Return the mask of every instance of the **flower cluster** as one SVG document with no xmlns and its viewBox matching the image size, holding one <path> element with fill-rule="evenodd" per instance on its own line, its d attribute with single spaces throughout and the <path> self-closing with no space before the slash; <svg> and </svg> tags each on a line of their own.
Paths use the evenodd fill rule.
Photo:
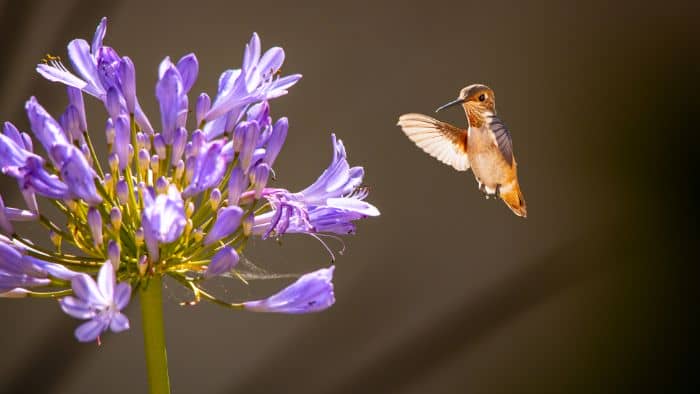
<svg viewBox="0 0 700 394">
<path fill-rule="evenodd" d="M 23 209 L 9 207 L 0 199 L 0 297 L 57 297 L 64 312 L 85 321 L 74 333 L 79 341 L 92 341 L 109 328 L 116 333 L 129 328 L 129 321 L 121 311 L 127 305 L 134 289 L 148 286 L 150 277 L 168 275 L 192 291 L 197 301 L 202 298 L 237 309 L 262 312 L 307 313 L 325 309 L 333 304 L 332 267 L 301 276 L 297 281 L 268 299 L 237 303 L 223 302 L 201 287 L 207 279 L 218 276 L 234 277 L 248 237 L 278 237 L 286 233 L 323 234 L 354 234 L 356 219 L 380 215 L 375 207 L 364 201 L 368 191 L 362 187 L 363 167 L 349 167 L 343 142 L 332 135 L 332 163 L 312 185 L 297 193 L 267 186 L 274 179 L 274 164 L 287 136 L 289 125 L 285 117 L 273 121 L 268 101 L 286 94 L 302 75 L 280 76 L 285 54 L 278 46 L 262 52 L 259 37 L 254 33 L 245 49 L 241 68 L 222 73 L 214 99 L 205 93 L 199 94 L 191 107 L 189 94 L 198 76 L 198 59 L 191 53 L 174 62 L 168 56 L 160 63 L 155 91 L 160 110 L 160 127 L 155 127 L 142 109 L 136 94 L 136 76 L 133 61 L 103 44 L 107 19 L 102 19 L 91 43 L 77 38 L 67 45 L 72 72 L 58 57 L 48 56 L 36 69 L 47 80 L 67 85 L 68 107 L 56 120 L 32 97 L 25 104 L 31 130 L 46 156 L 36 153 L 32 138 L 7 121 L 0 135 L 0 170 L 16 180 L 27 207 Z M 110 156 L 101 164 L 91 141 L 83 99 L 83 92 L 103 102 L 107 113 L 104 130 Z M 53 247 L 44 247 L 15 233 L 14 221 L 37 221 L 46 228 Z M 59 225 L 38 209 L 37 196 L 46 198 L 65 218 L 65 225 Z"/>
</svg>

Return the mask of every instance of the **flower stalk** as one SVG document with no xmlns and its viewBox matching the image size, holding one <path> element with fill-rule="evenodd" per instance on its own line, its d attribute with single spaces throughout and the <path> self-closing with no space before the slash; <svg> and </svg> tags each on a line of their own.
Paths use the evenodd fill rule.
<svg viewBox="0 0 700 394">
<path fill-rule="evenodd" d="M 147 284 L 139 290 L 139 297 L 141 305 L 143 332 L 148 377 L 149 393 L 154 394 L 170 394 L 170 388 L 164 327 L 162 305 L 162 282 L 161 277 L 156 275 L 150 278 Z"/>
</svg>

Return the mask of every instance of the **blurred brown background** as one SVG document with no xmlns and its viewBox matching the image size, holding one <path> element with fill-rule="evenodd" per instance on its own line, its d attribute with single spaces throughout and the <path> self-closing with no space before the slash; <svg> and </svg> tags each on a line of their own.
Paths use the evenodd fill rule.
<svg viewBox="0 0 700 394">
<path fill-rule="evenodd" d="M 278 184 L 296 191 L 313 181 L 330 160 L 330 131 L 343 138 L 352 164 L 365 166 L 371 201 L 382 210 L 382 217 L 361 222 L 336 270 L 337 305 L 322 315 L 290 316 L 235 313 L 206 303 L 190 309 L 177 306 L 187 296 L 170 283 L 165 314 L 173 393 L 371 393 L 672 392 L 693 391 L 696 378 L 694 285 L 698 218 L 696 208 L 697 111 L 699 79 L 698 2 L 580 2 L 377 2 L 173 1 L 161 2 L 84 0 L 28 2 L 0 0 L 0 115 L 27 130 L 23 104 L 33 94 L 56 115 L 65 106 L 64 88 L 41 79 L 32 69 L 46 52 L 65 57 L 65 44 L 74 37 L 91 38 L 100 16 L 110 17 L 106 43 L 135 60 L 140 98 L 155 125 L 160 121 L 153 93 L 159 60 L 196 51 L 202 71 L 193 91 L 215 92 L 219 72 L 240 66 L 243 45 L 256 30 L 265 46 L 282 45 L 287 53 L 284 73 L 303 72 L 304 78 L 286 97 L 273 101 L 273 116 L 290 116 L 291 130 L 277 165 Z M 0 305 L 0 393 L 118 393 L 147 391 L 137 299 L 127 309 L 133 329 L 120 335 L 105 334 L 102 346 L 76 343 L 71 333 L 79 323 L 63 314 L 54 302 L 41 300 L 1 300 Z M 525 221 L 514 216 L 503 204 L 482 199 L 471 174 L 457 173 L 421 152 L 394 125 L 403 112 L 428 112 L 454 98 L 461 87 L 476 81 L 495 88 L 499 113 L 511 130 L 529 215 Z M 281 243 L 255 241 L 247 251 L 257 265 L 294 273 L 327 264 L 328 257 L 313 239 L 290 235 Z M 247 299 L 285 285 L 280 282 L 229 287 L 231 299 Z M 2 195 L 8 205 L 22 206 L 14 181 L 2 178 Z M 87 114 L 94 133 L 101 136 L 105 112 L 94 104 Z M 463 113 L 456 109 L 439 116 L 463 126 Z"/>
</svg>

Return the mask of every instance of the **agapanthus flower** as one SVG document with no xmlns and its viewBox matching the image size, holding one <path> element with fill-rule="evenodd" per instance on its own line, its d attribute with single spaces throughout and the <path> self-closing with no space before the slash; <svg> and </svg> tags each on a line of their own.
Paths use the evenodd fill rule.
<svg viewBox="0 0 700 394">
<path fill-rule="evenodd" d="M 368 192 L 362 185 L 364 169 L 348 165 L 344 144 L 332 135 L 333 162 L 312 185 L 296 194 L 272 184 L 280 172 L 275 163 L 288 135 L 289 121 L 284 116 L 274 120 L 269 101 L 283 95 L 302 78 L 300 74 L 280 75 L 286 52 L 278 46 L 263 51 L 258 34 L 254 34 L 246 46 L 240 68 L 226 70 L 220 75 L 216 95 L 201 93 L 190 96 L 198 77 L 199 61 L 191 52 L 178 59 L 165 57 L 158 68 L 154 85 L 161 121 L 153 124 L 140 106 L 136 91 L 136 69 L 131 59 L 104 44 L 107 19 L 100 22 L 91 42 L 79 38 L 68 43 L 68 67 L 57 56 L 49 56 L 35 69 L 46 79 L 67 86 L 68 104 L 64 112 L 53 117 L 33 96 L 25 104 L 32 135 L 46 155 L 35 152 L 32 138 L 7 121 L 0 135 L 0 172 L 16 180 L 27 207 L 10 207 L 0 198 L 0 297 L 58 297 L 62 309 L 69 315 L 86 321 L 74 333 L 79 341 L 93 341 L 106 331 L 120 332 L 129 328 L 129 322 L 123 311 L 133 293 L 147 289 L 154 279 L 166 274 L 193 292 L 195 300 L 204 299 L 233 308 L 264 312 L 303 313 L 325 310 L 335 302 L 332 281 L 333 267 L 302 275 L 296 282 L 265 300 L 233 303 L 219 299 L 205 290 L 206 281 L 213 277 L 243 278 L 240 268 L 248 238 L 300 233 L 316 237 L 323 233 L 346 234 L 355 232 L 355 220 L 380 214 L 374 206 L 364 201 Z M 36 221 L 47 229 L 52 248 L 17 234 L 14 221 Z M 105 119 L 93 119 L 89 131 L 83 93 L 98 99 L 105 106 Z M 63 227 L 40 211 L 35 196 L 46 198 L 65 219 Z M 98 158 L 91 140 L 102 133 L 110 151 L 105 161 Z"/>
</svg>

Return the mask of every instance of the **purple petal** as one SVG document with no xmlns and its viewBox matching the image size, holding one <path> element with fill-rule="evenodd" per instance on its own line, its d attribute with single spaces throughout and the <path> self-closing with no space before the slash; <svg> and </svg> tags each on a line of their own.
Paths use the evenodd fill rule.
<svg viewBox="0 0 700 394">
<path fill-rule="evenodd" d="M 122 94 L 123 94 L 129 113 L 133 114 L 135 110 L 136 96 L 136 85 L 135 68 L 132 60 L 128 57 L 123 57 L 120 62 L 118 71 Z"/>
<path fill-rule="evenodd" d="M 116 306 L 118 310 L 124 309 L 128 304 L 130 300 L 132 290 L 130 285 L 126 282 L 121 282 L 116 285 L 114 292 L 114 301 Z"/>
<path fill-rule="evenodd" d="M 102 266 L 99 272 L 97 280 L 97 285 L 100 292 L 105 300 L 113 300 L 114 294 L 115 279 L 114 268 L 109 262 L 105 262 Z"/>
<path fill-rule="evenodd" d="M 79 319 L 88 319 L 93 318 L 96 314 L 95 310 L 91 305 L 86 303 L 80 299 L 72 296 L 68 296 L 60 299 L 59 302 L 61 307 L 64 312 L 72 317 Z"/>
<path fill-rule="evenodd" d="M 158 82 L 156 86 L 156 93 L 160 106 L 162 125 L 162 134 L 167 144 L 172 144 L 173 132 L 176 126 L 179 109 L 180 99 L 179 95 L 182 91 L 182 85 L 179 73 L 175 67 L 169 67 L 163 74 L 162 78 Z"/>
<path fill-rule="evenodd" d="M 104 299 L 98 287 L 93 278 L 86 274 L 82 274 L 73 278 L 71 282 L 74 293 L 77 297 L 89 304 L 102 306 L 108 304 L 108 300 Z"/>
<path fill-rule="evenodd" d="M 380 214 L 379 210 L 372 205 L 364 201 L 353 198 L 329 198 L 326 202 L 328 206 L 342 209 L 354 212 L 359 213 L 366 216 L 379 216 Z"/>
<path fill-rule="evenodd" d="M 105 38 L 107 23 L 107 18 L 103 17 L 97 27 L 94 35 L 91 48 L 91 52 L 94 54 L 98 53 L 98 52 L 102 47 L 104 36 Z"/>
<path fill-rule="evenodd" d="M 101 82 L 96 65 L 95 60 L 91 54 L 89 46 L 85 40 L 79 39 L 74 39 L 68 45 L 68 52 L 70 60 L 80 77 L 89 84 L 84 89 L 85 92 L 101 99 L 105 96 L 105 89 Z"/>
<path fill-rule="evenodd" d="M 287 117 L 283 117 L 276 122 L 272 130 L 272 133 L 268 141 L 266 148 L 266 152 L 264 160 L 268 165 L 272 166 L 278 155 L 285 141 L 287 134 L 289 125 Z"/>
<path fill-rule="evenodd" d="M 120 313 L 116 313 L 112 318 L 110 324 L 110 328 L 112 332 L 118 333 L 129 329 L 130 327 L 129 320 L 124 314 Z"/>
<path fill-rule="evenodd" d="M 189 92 L 195 82 L 197 78 L 199 68 L 198 63 L 196 56 L 192 52 L 179 60 L 176 67 L 180 73 L 182 79 L 183 91 L 185 94 Z"/>
<path fill-rule="evenodd" d="M 295 282 L 276 294 L 266 299 L 262 300 L 245 302 L 243 304 L 246 309 L 251 311 L 296 314 L 310 313 L 325 310 L 334 304 L 335 300 L 333 289 L 332 279 L 334 267 L 322 269 L 302 276 Z"/>
<path fill-rule="evenodd" d="M 98 336 L 107 329 L 108 323 L 100 319 L 93 319 L 86 322 L 81 325 L 76 329 L 74 334 L 78 341 L 83 342 L 91 342 L 97 339 Z"/>
<path fill-rule="evenodd" d="M 67 70 L 57 68 L 47 64 L 37 64 L 36 70 L 38 73 L 49 81 L 62 83 L 70 87 L 73 87 L 81 90 L 85 90 L 89 94 L 97 96 L 98 94 L 95 90 L 88 86 L 88 82 L 84 81 Z"/>
<path fill-rule="evenodd" d="M 126 115 L 118 116 L 114 124 L 115 134 L 115 138 L 113 148 L 117 154 L 119 161 L 119 168 L 123 171 L 129 163 L 129 152 L 128 148 L 130 143 L 131 135 L 129 120 Z"/>
</svg>

